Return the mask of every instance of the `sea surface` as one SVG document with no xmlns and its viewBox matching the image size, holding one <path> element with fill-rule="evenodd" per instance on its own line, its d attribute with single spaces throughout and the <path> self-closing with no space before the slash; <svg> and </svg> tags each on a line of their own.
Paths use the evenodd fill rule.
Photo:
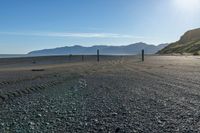
<svg viewBox="0 0 200 133">
<path fill-rule="evenodd" d="M 24 54 L 0 54 L 0 58 L 13 58 L 24 57 L 28 57 L 28 55 Z"/>
</svg>

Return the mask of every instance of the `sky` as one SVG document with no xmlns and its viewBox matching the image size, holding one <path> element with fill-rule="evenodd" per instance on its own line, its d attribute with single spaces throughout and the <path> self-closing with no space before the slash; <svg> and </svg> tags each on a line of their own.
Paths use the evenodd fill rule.
<svg viewBox="0 0 200 133">
<path fill-rule="evenodd" d="M 24 54 L 34 50 L 67 46 L 80 45 L 84 46 L 101 45 L 126 45 L 138 42 L 143 42 L 156 45 L 163 43 L 170 43 L 178 40 L 183 33 L 191 29 L 200 28 L 200 0 L 0 0 L 0 54 Z"/>
</svg>

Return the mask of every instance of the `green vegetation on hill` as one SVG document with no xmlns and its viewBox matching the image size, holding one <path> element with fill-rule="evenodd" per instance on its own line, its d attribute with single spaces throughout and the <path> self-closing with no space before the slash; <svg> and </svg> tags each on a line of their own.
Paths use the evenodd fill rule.
<svg viewBox="0 0 200 133">
<path fill-rule="evenodd" d="M 198 29 L 191 30 L 185 33 L 180 39 L 180 40 L 174 43 L 169 44 L 169 45 L 158 52 L 158 54 L 180 54 L 189 53 L 195 55 L 200 55 L 200 28 Z"/>
</svg>

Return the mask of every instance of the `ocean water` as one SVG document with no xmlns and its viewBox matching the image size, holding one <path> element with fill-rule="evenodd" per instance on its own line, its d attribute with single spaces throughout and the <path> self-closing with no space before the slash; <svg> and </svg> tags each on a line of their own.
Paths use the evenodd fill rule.
<svg viewBox="0 0 200 133">
<path fill-rule="evenodd" d="M 0 58 L 13 58 L 24 57 L 28 57 L 28 55 L 22 54 L 0 54 Z"/>
</svg>

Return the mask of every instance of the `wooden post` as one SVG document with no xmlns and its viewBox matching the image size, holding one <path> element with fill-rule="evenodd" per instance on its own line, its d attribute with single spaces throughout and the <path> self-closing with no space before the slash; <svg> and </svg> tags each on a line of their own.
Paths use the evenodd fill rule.
<svg viewBox="0 0 200 133">
<path fill-rule="evenodd" d="M 69 60 L 71 63 L 72 55 L 72 54 L 69 54 Z"/>
<path fill-rule="evenodd" d="M 99 63 L 99 48 L 97 51 L 97 60 Z"/>
<path fill-rule="evenodd" d="M 84 55 L 82 55 L 82 61 L 84 61 Z"/>
<path fill-rule="evenodd" d="M 144 49 L 142 49 L 142 62 L 144 62 Z"/>
</svg>

